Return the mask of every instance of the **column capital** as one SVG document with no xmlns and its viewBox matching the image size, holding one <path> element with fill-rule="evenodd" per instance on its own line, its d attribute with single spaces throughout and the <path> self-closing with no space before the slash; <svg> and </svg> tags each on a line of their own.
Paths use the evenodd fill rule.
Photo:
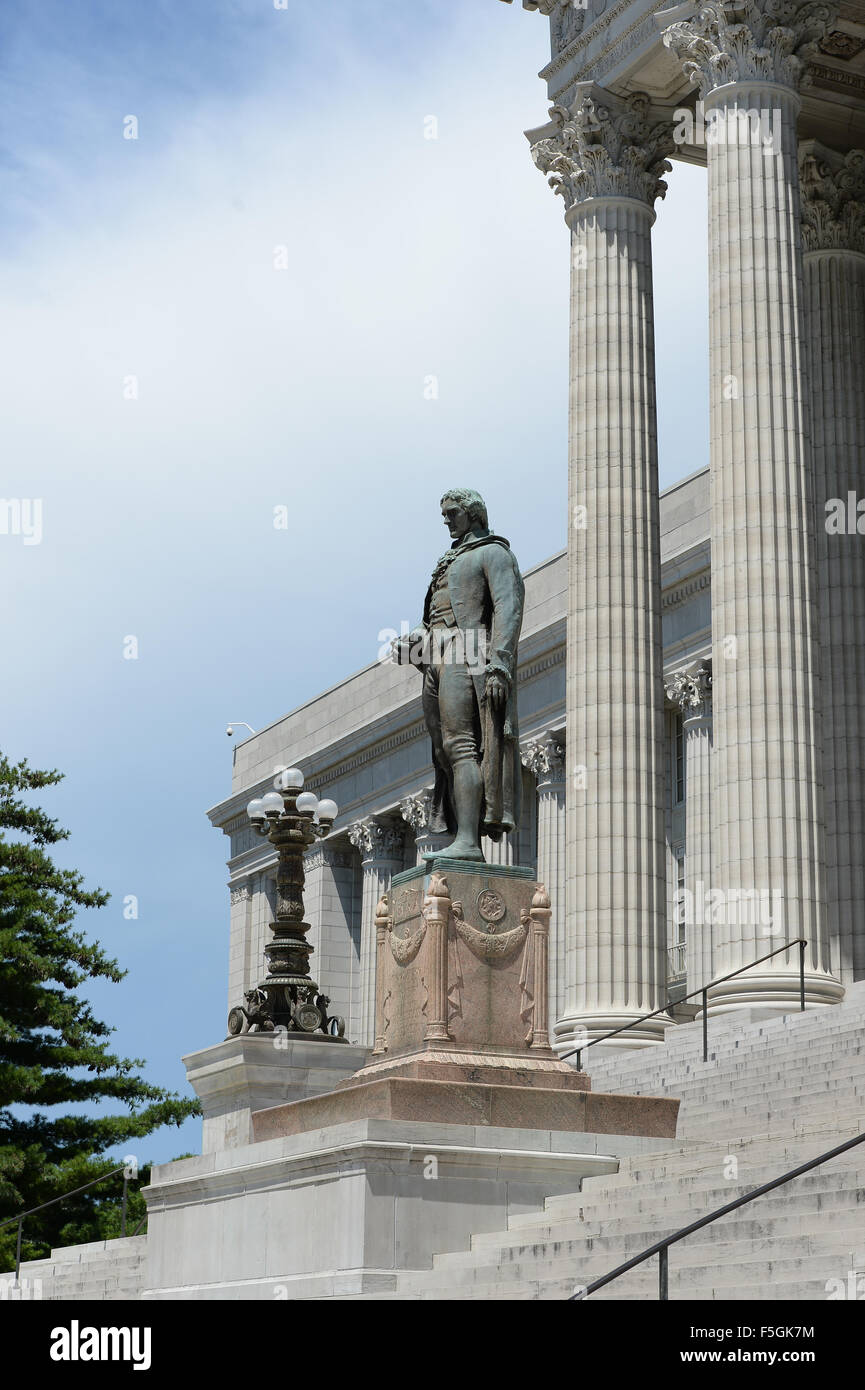
<svg viewBox="0 0 865 1390">
<path fill-rule="evenodd" d="M 534 774 L 539 784 L 565 781 L 565 753 L 564 740 L 560 735 L 554 736 L 549 733 L 545 733 L 536 738 L 527 740 L 521 747 L 521 760 L 523 765 Z"/>
<path fill-rule="evenodd" d="M 673 674 L 664 681 L 665 694 L 669 702 L 678 707 L 685 719 L 690 719 L 706 717 L 711 712 L 712 686 L 711 661 L 707 660 L 696 663 Z"/>
<path fill-rule="evenodd" d="M 325 841 L 314 845 L 307 851 L 304 857 L 304 864 L 306 872 L 311 872 L 324 867 L 334 868 L 339 867 L 348 867 L 352 861 L 350 853 L 342 843 L 329 844 Z"/>
<path fill-rule="evenodd" d="M 590 82 L 578 83 L 571 108 L 555 105 L 550 110 L 550 123 L 528 134 L 534 164 L 546 175 L 549 186 L 565 200 L 566 214 L 589 199 L 626 198 L 644 204 L 650 212 L 657 197 L 665 195 L 667 186 L 661 175 L 672 168 L 665 156 L 674 149 L 672 120 L 650 117 L 650 99 L 646 93 L 634 93 L 622 99 Z"/>
<path fill-rule="evenodd" d="M 865 150 L 855 149 L 843 155 L 814 140 L 800 141 L 799 152 L 803 242 L 805 251 L 845 250 L 865 253 Z"/>
<path fill-rule="evenodd" d="M 432 798 L 432 788 L 426 788 L 405 798 L 400 803 L 400 813 L 403 820 L 407 822 L 416 837 L 420 836 L 427 830 Z"/>
<path fill-rule="evenodd" d="M 362 862 L 394 861 L 402 858 L 404 850 L 404 835 L 401 829 L 389 822 L 371 816 L 353 823 L 348 829 L 348 836 L 351 843 L 360 853 Z"/>
<path fill-rule="evenodd" d="M 700 7 L 695 17 L 672 23 L 662 34 L 663 43 L 680 61 L 684 71 L 703 99 L 721 87 L 737 84 L 770 84 L 789 88 L 794 94 L 800 88 L 807 61 L 817 40 L 825 34 L 837 16 L 838 6 L 833 0 L 755 0 L 715 0 Z"/>
</svg>

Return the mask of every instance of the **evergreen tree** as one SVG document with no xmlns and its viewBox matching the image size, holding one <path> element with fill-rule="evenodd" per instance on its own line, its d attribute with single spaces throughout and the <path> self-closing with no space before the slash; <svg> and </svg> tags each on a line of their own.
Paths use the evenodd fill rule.
<svg viewBox="0 0 865 1390">
<path fill-rule="evenodd" d="M 14 765 L 0 752 L 0 1212 L 0 1222 L 115 1169 L 119 1161 L 104 1154 L 146 1136 L 164 1124 L 180 1125 L 200 1105 L 145 1082 L 138 1073 L 144 1061 L 120 1057 L 109 1050 L 110 1027 L 97 1019 L 75 988 L 100 976 L 118 982 L 126 973 L 93 942 L 72 927 L 77 909 L 103 907 L 109 894 L 85 888 L 80 873 L 55 866 L 47 848 L 68 837 L 68 832 L 18 795 L 58 784 L 63 774 L 32 770 L 25 760 Z M 25 1220 L 22 1259 L 42 1258 L 55 1246 L 119 1234 L 121 1180 L 119 1176 Z M 62 1106 L 107 1100 L 121 1103 L 122 1113 L 103 1115 L 62 1113 Z M 0 1270 L 14 1267 L 16 1223 L 0 1229 Z M 128 1233 L 143 1215 L 143 1198 L 131 1196 Z"/>
</svg>

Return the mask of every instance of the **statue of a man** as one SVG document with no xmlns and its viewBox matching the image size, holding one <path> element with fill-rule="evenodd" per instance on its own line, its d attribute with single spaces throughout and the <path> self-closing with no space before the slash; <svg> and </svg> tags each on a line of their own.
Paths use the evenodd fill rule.
<svg viewBox="0 0 865 1390">
<path fill-rule="evenodd" d="M 453 489 L 441 498 L 442 515 L 453 545 L 436 564 L 426 596 L 422 626 L 394 644 L 394 660 L 416 664 L 423 673 L 423 709 L 432 744 L 435 781 L 429 829 L 456 834 L 444 856 L 483 862 L 480 836 L 497 840 L 518 827 L 521 783 L 516 690 L 516 658 L 523 613 L 524 584 L 508 541 L 489 531 L 487 509 L 479 493 L 470 489 Z"/>
</svg>

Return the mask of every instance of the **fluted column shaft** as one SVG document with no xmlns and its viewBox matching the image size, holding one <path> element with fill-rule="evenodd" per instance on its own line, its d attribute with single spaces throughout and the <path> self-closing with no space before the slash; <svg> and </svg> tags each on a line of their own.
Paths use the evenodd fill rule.
<svg viewBox="0 0 865 1390">
<path fill-rule="evenodd" d="M 575 950 L 566 932 L 566 902 L 565 751 L 563 742 L 547 734 L 544 738 L 530 740 L 522 749 L 522 762 L 536 777 L 537 817 L 537 881 L 545 886 L 551 902 L 551 912 L 549 936 L 549 991 L 550 1041 L 554 1040 L 555 1023 L 564 1015 L 565 1007 L 568 952 Z"/>
<path fill-rule="evenodd" d="M 390 889 L 392 876 L 403 869 L 403 832 L 392 826 L 370 817 L 349 827 L 349 838 L 361 855 L 362 879 L 360 958 L 360 985 L 357 1017 L 358 1021 L 356 1041 L 361 1045 L 373 1048 L 375 1039 L 376 920 L 376 909 L 381 899 Z"/>
<path fill-rule="evenodd" d="M 537 143 L 535 158 L 568 203 L 566 218 L 571 231 L 571 319 L 569 465 L 568 626 L 566 703 L 569 785 L 566 816 L 568 970 L 566 1007 L 556 1026 L 556 1042 L 607 1032 L 660 1006 L 666 982 L 664 913 L 665 891 L 663 694 L 660 610 L 660 564 L 651 243 L 654 198 L 665 189 L 658 175 L 669 167 L 662 156 L 673 146 L 667 127 L 648 121 L 648 99 L 638 95 L 623 102 L 585 83 L 568 115 L 559 117 L 561 135 Z M 662 1040 L 664 1024 L 653 1019 L 615 1040 L 618 1047 Z"/>
<path fill-rule="evenodd" d="M 665 32 L 664 42 L 683 59 L 720 137 L 708 142 L 711 507 L 714 741 L 712 802 L 715 974 L 724 975 L 800 935 L 808 940 L 806 998 L 809 1005 L 833 1002 L 844 992 L 831 978 L 823 898 L 825 893 L 812 490 L 803 354 L 802 265 L 796 123 L 800 103 L 796 90 L 803 64 L 792 51 L 813 35 L 809 8 L 790 1 L 774 7 L 744 0 L 737 7 L 716 5 Z M 798 1005 L 797 951 L 793 950 L 712 991 L 709 1009 L 723 1013 L 752 1003 L 785 1011 Z M 754 137 L 746 112 L 766 112 L 772 141 Z"/>
<path fill-rule="evenodd" d="M 711 674 L 709 664 L 700 663 L 672 676 L 667 685 L 667 696 L 678 706 L 682 716 L 685 751 L 685 914 L 687 991 L 692 991 L 711 981 L 713 973 L 713 924 L 707 902 L 712 883 L 711 842 L 711 783 L 712 723 Z"/>
<path fill-rule="evenodd" d="M 823 710 L 823 752 L 826 834 L 826 891 L 827 925 L 834 972 L 844 985 L 865 977 L 865 598 L 865 517 L 855 510 L 865 494 L 865 151 L 853 151 L 843 158 L 809 140 L 800 147 L 803 199 L 805 312 L 813 454 Z"/>
</svg>

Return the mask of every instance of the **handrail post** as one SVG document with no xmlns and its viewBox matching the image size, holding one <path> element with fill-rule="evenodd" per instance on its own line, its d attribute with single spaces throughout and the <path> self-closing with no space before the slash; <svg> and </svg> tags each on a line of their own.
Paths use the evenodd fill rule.
<svg viewBox="0 0 865 1390">
<path fill-rule="evenodd" d="M 805 1011 L 805 962 L 806 940 L 799 940 L 800 958 L 800 1011 Z"/>
<path fill-rule="evenodd" d="M 20 1287 L 19 1276 L 20 1272 L 23 1223 L 23 1218 L 19 1220 L 17 1230 L 16 1253 L 15 1282 L 15 1287 Z"/>
<path fill-rule="evenodd" d="M 581 1057 L 582 1049 L 580 1048 L 576 1050 L 576 1069 L 578 1072 L 581 1071 Z"/>
<path fill-rule="evenodd" d="M 703 1044 L 703 1061 L 708 1062 L 708 1030 L 707 1009 L 708 991 L 705 987 L 702 992 L 703 1017 L 702 1020 Z"/>
<path fill-rule="evenodd" d="M 663 1245 L 659 1252 L 659 1301 L 669 1301 L 668 1264 L 668 1258 L 669 1246 Z"/>
<path fill-rule="evenodd" d="M 128 1180 L 126 1167 L 124 1167 L 123 1176 L 122 1204 L 121 1217 L 121 1237 L 125 1238 L 126 1234 L 127 1216 L 127 1200 Z"/>
</svg>

